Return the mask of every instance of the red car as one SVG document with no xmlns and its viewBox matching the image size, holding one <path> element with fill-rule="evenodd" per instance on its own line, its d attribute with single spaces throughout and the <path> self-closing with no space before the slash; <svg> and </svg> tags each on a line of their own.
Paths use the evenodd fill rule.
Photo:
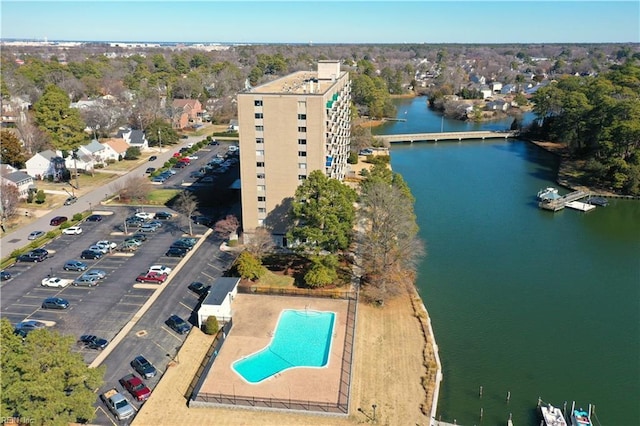
<svg viewBox="0 0 640 426">
<path fill-rule="evenodd" d="M 147 272 L 149 273 L 142 274 L 137 277 L 135 281 L 143 283 L 145 282 L 150 283 L 161 283 L 165 282 L 167 278 L 167 274 L 163 274 L 156 272 Z"/>
<path fill-rule="evenodd" d="M 120 384 L 138 401 L 145 401 L 150 397 L 151 391 L 143 382 L 140 378 L 133 374 L 129 374 L 120 379 Z"/>
<path fill-rule="evenodd" d="M 179 162 L 180 162 L 186 165 L 190 165 L 191 160 L 189 158 L 185 157 L 181 158 L 180 157 Z"/>
<path fill-rule="evenodd" d="M 178 158 L 182 157 L 182 154 L 178 152 L 174 153 L 173 156 L 174 158 Z"/>
</svg>

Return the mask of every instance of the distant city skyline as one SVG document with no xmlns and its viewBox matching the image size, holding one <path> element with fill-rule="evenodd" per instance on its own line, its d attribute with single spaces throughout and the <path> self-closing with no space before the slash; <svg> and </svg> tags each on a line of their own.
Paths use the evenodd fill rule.
<svg viewBox="0 0 640 426">
<path fill-rule="evenodd" d="M 1 0 L 1 39 L 16 39 L 72 41 L 244 43 L 475 43 L 640 43 L 640 1 L 480 1 L 340 1 L 185 1 L 57 1 Z"/>
</svg>

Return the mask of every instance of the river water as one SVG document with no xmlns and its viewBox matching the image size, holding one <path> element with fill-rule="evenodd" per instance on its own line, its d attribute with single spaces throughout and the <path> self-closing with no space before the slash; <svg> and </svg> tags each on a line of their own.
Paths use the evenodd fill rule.
<svg viewBox="0 0 640 426">
<path fill-rule="evenodd" d="M 416 213 L 428 254 L 420 264 L 417 286 L 431 317 L 444 369 L 437 417 L 463 425 L 504 425 L 511 414 L 515 426 L 541 424 L 535 410 L 538 398 L 561 407 L 565 401 L 587 408 L 589 404 L 595 404 L 596 420 L 605 425 L 640 425 L 640 201 L 613 199 L 608 207 L 599 207 L 588 213 L 567 209 L 554 213 L 537 208 L 536 191 L 554 184 L 559 159 L 532 144 L 516 140 L 394 144 L 391 151 L 393 169 L 403 175 L 416 199 Z M 476 124 L 444 119 L 427 108 L 425 98 L 397 99 L 398 117 L 408 121 L 388 123 L 373 131 L 381 134 L 496 129 L 507 129 L 513 120 Z"/>
</svg>

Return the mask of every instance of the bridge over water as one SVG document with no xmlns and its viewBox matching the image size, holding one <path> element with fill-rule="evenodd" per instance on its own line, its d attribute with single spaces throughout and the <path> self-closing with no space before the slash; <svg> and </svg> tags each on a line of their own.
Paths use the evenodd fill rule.
<svg viewBox="0 0 640 426">
<path fill-rule="evenodd" d="M 462 140 L 471 139 L 496 139 L 500 138 L 504 139 L 517 136 L 517 131 L 463 131 L 461 132 L 452 132 L 422 133 L 399 134 L 391 135 L 377 135 L 376 138 L 385 142 L 395 143 L 410 142 L 408 143 L 427 141 Z"/>
</svg>

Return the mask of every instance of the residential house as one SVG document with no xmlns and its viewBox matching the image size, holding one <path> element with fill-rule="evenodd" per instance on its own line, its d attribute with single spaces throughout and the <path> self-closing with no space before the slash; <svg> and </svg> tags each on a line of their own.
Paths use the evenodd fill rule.
<svg viewBox="0 0 640 426">
<path fill-rule="evenodd" d="M 22 171 L 12 171 L 14 172 L 4 173 L 0 176 L 0 180 L 2 181 L 2 185 L 8 184 L 14 186 L 18 189 L 19 197 L 21 199 L 26 199 L 30 188 L 34 187 L 34 181 L 33 177 Z"/>
<path fill-rule="evenodd" d="M 517 86 L 514 84 L 506 84 L 501 88 L 500 93 L 504 95 L 517 92 Z"/>
<path fill-rule="evenodd" d="M 92 156 L 96 163 L 100 163 L 104 162 L 105 158 L 104 157 L 106 153 L 105 147 L 98 140 L 94 139 L 91 142 L 83 147 L 88 153 Z"/>
<path fill-rule="evenodd" d="M 471 82 L 482 85 L 486 84 L 486 79 L 484 76 L 476 74 L 471 74 L 470 77 L 469 76 Z"/>
<path fill-rule="evenodd" d="M 239 129 L 239 124 L 237 119 L 232 119 L 229 121 L 229 125 L 227 129 L 229 131 L 238 131 Z"/>
<path fill-rule="evenodd" d="M 105 147 L 104 160 L 114 160 L 119 161 L 124 157 L 129 146 L 123 139 L 115 138 L 111 138 L 101 143 Z"/>
<path fill-rule="evenodd" d="M 202 123 L 202 118 L 204 111 L 200 102 L 196 99 L 173 99 L 172 106 L 174 113 L 172 125 L 174 129 L 183 129 L 203 124 Z"/>
<path fill-rule="evenodd" d="M 501 93 L 501 90 L 503 86 L 501 82 L 491 82 L 489 85 L 489 86 L 493 93 Z"/>
<path fill-rule="evenodd" d="M 53 158 L 61 158 L 61 152 L 57 151 L 45 150 L 32 156 L 32 157 L 25 162 L 26 170 L 27 174 L 28 174 L 36 179 L 44 179 L 50 176 L 55 176 L 56 174 Z"/>
<path fill-rule="evenodd" d="M 82 146 L 77 149 L 75 159 L 72 154 L 65 158 L 65 165 L 67 169 L 90 171 L 92 171 L 97 163 L 103 162 L 95 159 L 93 153 L 87 149 L 86 146 Z"/>
<path fill-rule="evenodd" d="M 142 130 L 133 129 L 129 128 L 120 128 L 117 134 L 117 138 L 122 138 L 129 146 L 134 147 L 138 147 L 142 151 L 147 150 L 149 147 L 148 142 L 144 133 Z"/>
<path fill-rule="evenodd" d="M 479 89 L 484 99 L 491 97 L 493 93 L 492 89 L 488 86 L 484 85 L 481 85 Z"/>
<path fill-rule="evenodd" d="M 491 101 L 486 103 L 485 108 L 486 110 L 501 111 L 505 112 L 507 111 L 509 107 L 509 103 L 506 101 L 501 99 L 497 99 L 499 100 Z"/>
</svg>

